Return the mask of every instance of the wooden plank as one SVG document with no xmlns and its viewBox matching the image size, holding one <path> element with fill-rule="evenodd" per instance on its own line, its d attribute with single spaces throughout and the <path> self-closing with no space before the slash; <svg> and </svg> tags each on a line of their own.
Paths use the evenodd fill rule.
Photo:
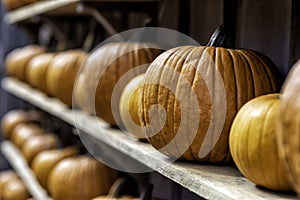
<svg viewBox="0 0 300 200">
<path fill-rule="evenodd" d="M 95 3 L 124 3 L 128 2 L 132 3 L 139 2 L 148 2 L 159 1 L 157 0 L 93 0 L 95 1 L 89 0 L 43 0 L 45 1 L 40 1 L 23 7 L 10 12 L 5 15 L 4 19 L 8 24 L 12 24 L 26 20 L 39 15 L 42 14 L 50 13 L 52 15 L 58 14 L 59 15 L 70 15 L 70 14 L 74 15 L 78 15 L 78 13 L 76 13 L 76 6 L 78 2 L 90 2 L 88 1 Z"/>
<path fill-rule="evenodd" d="M 35 177 L 34 173 L 33 172 L 29 167 L 27 163 L 22 154 L 16 146 L 9 141 L 3 141 L 1 144 L 1 151 L 2 153 L 14 169 L 14 170 L 22 180 L 24 184 L 34 199 L 39 200 L 47 200 L 51 199 L 48 197 L 47 193 L 40 185 Z"/>
<path fill-rule="evenodd" d="M 11 78 L 6 78 L 2 80 L 2 86 L 5 90 L 26 101 L 71 124 L 87 134 L 108 145 L 127 155 L 149 167 L 198 195 L 206 199 L 293 199 L 297 199 L 295 195 L 281 194 L 258 188 L 252 183 L 246 179 L 232 166 L 217 166 L 205 165 L 177 162 L 170 164 L 167 157 L 154 150 L 152 146 L 138 141 L 130 137 L 119 130 L 109 128 L 105 122 L 99 122 L 97 118 L 79 110 L 72 110 L 55 98 L 51 98 L 37 90 L 21 82 Z M 98 130 L 101 126 L 101 131 Z"/>
</svg>

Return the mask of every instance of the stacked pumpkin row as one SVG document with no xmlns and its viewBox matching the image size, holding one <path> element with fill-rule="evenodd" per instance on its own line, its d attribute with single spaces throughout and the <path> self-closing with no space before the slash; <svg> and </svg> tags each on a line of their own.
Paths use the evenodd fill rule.
<svg viewBox="0 0 300 200">
<path fill-rule="evenodd" d="M 39 115 L 33 111 L 27 112 L 20 110 L 14 110 L 7 113 L 1 120 L 1 124 L 3 136 L 7 139 L 9 139 L 20 149 L 29 165 L 32 169 L 38 181 L 50 194 L 54 200 L 65 200 L 72 199 L 89 200 L 100 195 L 106 195 L 112 183 L 116 180 L 118 175 L 117 171 L 109 168 L 87 155 L 79 155 L 79 151 L 78 148 L 71 146 L 69 147 L 59 148 L 59 139 L 53 133 L 46 133 L 46 131 L 35 122 L 39 122 Z M 24 187 L 17 187 L 18 191 L 15 195 L 21 195 L 14 199 L 22 200 L 26 200 L 28 196 L 23 195 Z"/>
</svg>

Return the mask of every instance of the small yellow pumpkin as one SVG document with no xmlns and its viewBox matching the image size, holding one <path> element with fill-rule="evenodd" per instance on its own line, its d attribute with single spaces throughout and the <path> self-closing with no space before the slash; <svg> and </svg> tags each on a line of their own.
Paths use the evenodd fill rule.
<svg viewBox="0 0 300 200">
<path fill-rule="evenodd" d="M 131 80 L 126 86 L 123 91 L 120 100 L 120 107 L 119 105 L 121 119 L 123 124 L 130 135 L 131 134 L 138 138 L 145 138 L 145 136 L 141 128 L 141 125 L 138 114 L 139 113 L 138 109 L 138 105 L 139 97 L 141 93 L 142 89 L 141 85 L 143 84 L 144 76 L 144 74 L 141 74 Z"/>
<path fill-rule="evenodd" d="M 280 103 L 279 94 L 271 94 L 258 97 L 246 103 L 240 110 L 234 120 L 230 133 L 230 150 L 233 158 L 238 168 L 246 178 L 258 185 L 275 190 L 291 190 L 291 186 L 288 182 L 286 173 L 283 162 L 279 159 L 279 153 L 276 142 L 276 126 L 279 115 L 279 109 Z"/>
</svg>

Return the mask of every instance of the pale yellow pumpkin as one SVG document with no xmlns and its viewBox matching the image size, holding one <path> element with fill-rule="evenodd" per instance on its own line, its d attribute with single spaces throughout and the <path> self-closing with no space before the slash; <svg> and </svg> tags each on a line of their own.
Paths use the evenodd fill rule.
<svg viewBox="0 0 300 200">
<path fill-rule="evenodd" d="M 134 78 L 127 84 L 122 93 L 120 100 L 120 107 L 119 105 L 121 119 L 124 126 L 128 133 L 138 138 L 145 138 L 145 136 L 141 128 L 141 125 L 138 114 L 139 113 L 138 108 L 138 104 L 140 93 L 141 95 L 143 81 L 144 79 L 144 74 L 141 74 Z"/>
<path fill-rule="evenodd" d="M 277 128 L 276 125 L 279 117 L 279 109 L 280 103 L 279 94 L 270 94 L 258 97 L 246 103 L 240 110 L 234 120 L 230 133 L 230 150 L 234 161 L 238 168 L 245 177 L 256 184 L 274 190 L 291 190 L 291 187 L 287 180 L 287 174 L 284 168 L 284 164 L 279 157 L 279 153 L 276 142 L 276 132 Z"/>
<path fill-rule="evenodd" d="M 58 163 L 51 172 L 48 179 L 48 187 L 51 195 L 53 199 L 58 200 L 89 200 L 100 195 L 108 194 L 107 193 L 113 182 L 117 179 L 117 173 L 115 170 L 111 169 L 92 158 L 88 156 L 79 156 L 77 157 L 67 158 Z"/>
<path fill-rule="evenodd" d="M 229 142 L 229 133 L 232 122 L 237 112 L 242 106 L 246 102 L 253 98 L 264 94 L 278 92 L 280 89 L 282 79 L 276 67 L 271 61 L 261 54 L 249 50 L 229 49 L 220 47 L 192 46 L 184 46 L 169 50 L 157 57 L 148 69 L 145 75 L 145 82 L 140 100 L 139 114 L 143 129 L 149 142 L 163 153 L 174 158 L 179 158 L 192 161 L 197 161 L 217 163 L 222 163 L 230 161 Z"/>
</svg>

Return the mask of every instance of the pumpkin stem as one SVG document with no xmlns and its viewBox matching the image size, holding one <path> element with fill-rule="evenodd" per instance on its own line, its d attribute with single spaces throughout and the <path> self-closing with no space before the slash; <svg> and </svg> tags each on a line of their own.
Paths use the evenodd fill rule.
<svg viewBox="0 0 300 200">
<path fill-rule="evenodd" d="M 225 45 L 228 38 L 228 31 L 226 27 L 227 26 L 221 25 L 214 31 L 214 32 L 211 37 L 207 45 L 205 46 L 208 46 L 221 47 Z"/>
</svg>

